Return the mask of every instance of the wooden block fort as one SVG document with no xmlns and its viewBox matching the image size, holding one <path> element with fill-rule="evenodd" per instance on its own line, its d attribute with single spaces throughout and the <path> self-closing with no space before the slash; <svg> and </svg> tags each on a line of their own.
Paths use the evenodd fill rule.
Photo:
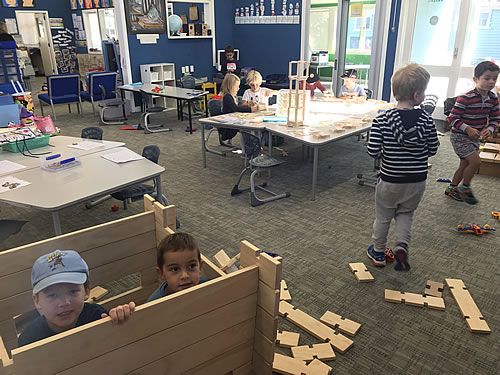
<svg viewBox="0 0 500 375">
<path fill-rule="evenodd" d="M 372 275 L 367 269 L 363 262 L 359 262 L 361 263 L 349 263 L 349 266 L 351 270 L 352 271 L 359 282 L 370 282 L 374 281 L 374 277 Z"/>
<path fill-rule="evenodd" d="M 242 269 L 227 275 L 204 256 L 202 273 L 209 281 L 166 297 L 141 305 L 158 285 L 156 273 L 156 245 L 175 228 L 175 210 L 173 206 L 165 207 L 145 196 L 145 212 L 118 220 L 9 250 L 0 252 L 0 334 L 7 346 L 0 345 L 0 375 L 87 374 L 91 373 L 134 374 L 271 374 L 278 319 L 279 285 L 282 275 L 281 258 L 270 257 L 245 240 L 240 243 L 240 251 L 245 254 L 245 263 Z M 90 266 L 91 282 L 101 285 L 133 273 L 141 273 L 141 286 L 100 303 L 108 308 L 133 300 L 138 305 L 135 312 L 124 326 L 113 325 L 109 317 L 16 349 L 16 332 L 12 317 L 33 310 L 30 279 L 31 267 L 36 258 L 55 249 L 76 249 Z"/>
<path fill-rule="evenodd" d="M 488 333 L 492 332 L 467 288 L 461 279 L 444 279 L 458 305 L 461 312 L 471 332 L 476 333 Z"/>
<path fill-rule="evenodd" d="M 389 302 L 398 303 L 402 303 L 414 306 L 423 307 L 427 307 L 431 309 L 441 310 L 445 310 L 444 300 L 445 299 L 431 296 L 424 296 L 420 294 L 403 292 L 387 289 L 385 289 L 385 301 Z"/>
</svg>

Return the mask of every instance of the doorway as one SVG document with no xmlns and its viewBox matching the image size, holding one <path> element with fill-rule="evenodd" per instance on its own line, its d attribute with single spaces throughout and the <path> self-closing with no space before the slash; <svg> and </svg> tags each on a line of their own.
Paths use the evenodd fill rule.
<svg viewBox="0 0 500 375">
<path fill-rule="evenodd" d="M 57 68 L 50 27 L 48 13 L 47 11 L 16 11 L 16 18 L 19 30 L 19 33 L 22 37 L 22 42 L 28 49 L 36 74 L 40 76 L 45 76 L 57 73 Z"/>
<path fill-rule="evenodd" d="M 500 61 L 500 48 L 498 42 L 498 37 L 500 30 L 500 2 L 493 2 L 489 0 L 444 0 L 437 2 L 431 2 L 427 0 L 416 0 L 403 3 L 402 13 L 405 17 L 400 24 L 401 45 L 397 47 L 400 53 L 396 56 L 397 65 L 401 66 L 411 61 L 419 64 L 429 71 L 431 78 L 426 93 L 437 95 L 439 99 L 437 108 L 434 114 L 435 118 L 444 119 L 443 103 L 446 98 L 456 96 L 472 89 L 474 85 L 472 80 L 474 66 L 484 60 Z"/>
</svg>

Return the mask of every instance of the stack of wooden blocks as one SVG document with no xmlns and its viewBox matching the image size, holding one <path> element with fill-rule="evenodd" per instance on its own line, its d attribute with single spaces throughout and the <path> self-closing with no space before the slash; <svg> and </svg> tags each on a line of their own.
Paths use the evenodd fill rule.
<svg viewBox="0 0 500 375">
<path fill-rule="evenodd" d="M 480 155 L 481 162 L 479 170 L 479 174 L 488 175 L 496 177 L 500 177 L 500 143 L 486 143 L 483 147 L 482 151 Z"/>
</svg>

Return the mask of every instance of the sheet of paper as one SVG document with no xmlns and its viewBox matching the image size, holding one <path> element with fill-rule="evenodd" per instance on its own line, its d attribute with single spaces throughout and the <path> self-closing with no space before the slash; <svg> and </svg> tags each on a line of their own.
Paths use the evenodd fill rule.
<svg viewBox="0 0 500 375">
<path fill-rule="evenodd" d="M 68 147 L 83 150 L 92 150 L 92 149 L 104 146 L 103 143 L 99 142 L 91 141 L 82 141 L 75 144 L 68 145 Z"/>
<path fill-rule="evenodd" d="M 21 180 L 12 176 L 8 176 L 0 178 L 0 193 L 4 193 L 10 191 L 20 188 L 24 186 L 30 185 L 32 183 L 22 180 Z"/>
<path fill-rule="evenodd" d="M 112 152 L 102 155 L 102 157 L 108 160 L 112 161 L 116 163 L 124 163 L 136 160 L 145 159 L 142 156 L 126 148 L 118 148 Z"/>
<path fill-rule="evenodd" d="M 26 168 L 26 166 L 13 162 L 7 160 L 3 160 L 1 161 L 0 162 L 0 175 L 8 174 L 22 169 Z"/>
</svg>

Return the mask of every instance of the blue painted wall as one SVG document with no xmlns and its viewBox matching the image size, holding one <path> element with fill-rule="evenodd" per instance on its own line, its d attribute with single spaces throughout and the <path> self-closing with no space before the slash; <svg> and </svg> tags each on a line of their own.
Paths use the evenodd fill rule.
<svg viewBox="0 0 500 375">
<path fill-rule="evenodd" d="M 390 23 L 388 31 L 388 38 L 384 71 L 384 79 L 383 86 L 382 99 L 388 101 L 390 100 L 391 90 L 391 78 L 394 71 L 394 67 L 397 44 L 399 22 L 400 18 L 401 5 L 401 1 L 392 0 L 391 4 Z M 393 25 L 394 16 L 394 12 L 396 12 L 395 24 Z"/>
</svg>

